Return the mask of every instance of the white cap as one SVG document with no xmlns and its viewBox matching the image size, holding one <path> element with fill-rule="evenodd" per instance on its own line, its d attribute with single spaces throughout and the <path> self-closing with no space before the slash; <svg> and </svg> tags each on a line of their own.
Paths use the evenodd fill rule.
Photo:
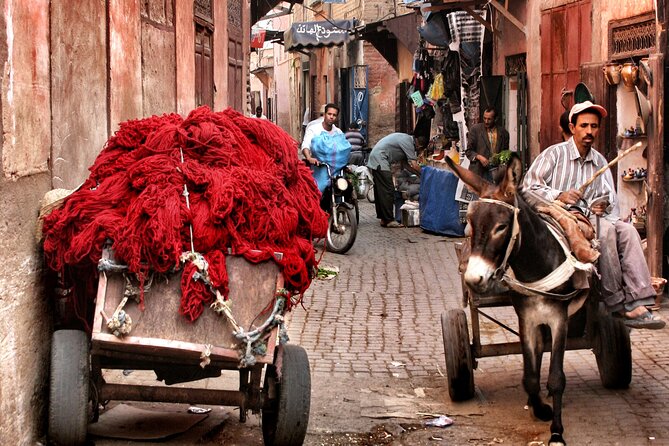
<svg viewBox="0 0 669 446">
<path fill-rule="evenodd" d="M 569 113 L 569 122 L 572 122 L 572 117 L 577 114 L 581 113 L 589 109 L 593 109 L 599 112 L 601 118 L 605 118 L 608 114 L 605 108 L 600 105 L 594 104 L 590 101 L 585 101 L 580 103 L 575 104 L 571 109 Z"/>
</svg>

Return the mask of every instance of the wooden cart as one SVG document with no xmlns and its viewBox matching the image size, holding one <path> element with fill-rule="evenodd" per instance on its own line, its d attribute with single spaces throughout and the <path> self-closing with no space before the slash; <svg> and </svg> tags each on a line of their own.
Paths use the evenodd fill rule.
<svg viewBox="0 0 669 446">
<path fill-rule="evenodd" d="M 132 320 L 132 332 L 123 336 L 114 335 L 107 325 L 108 319 L 114 314 L 126 291 L 126 279 L 123 273 L 100 273 L 92 335 L 78 330 L 58 330 L 53 334 L 49 412 L 49 440 L 56 444 L 79 445 L 85 443 L 87 423 L 92 419 L 97 420 L 98 403 L 110 400 L 222 405 L 240 407 L 240 422 L 246 421 L 247 411 L 261 412 L 263 437 L 266 445 L 302 445 L 306 432 L 310 407 L 310 374 L 307 354 L 300 346 L 279 344 L 279 327 L 270 323 L 261 342 L 254 344 L 255 349 L 250 364 L 239 364 L 248 347 L 234 335 L 235 323 L 247 333 L 273 319 L 273 313 L 283 317 L 283 307 L 276 305 L 278 292 L 283 288 L 283 279 L 275 262 L 269 261 L 254 265 L 241 257 L 228 256 L 226 263 L 229 279 L 230 318 L 219 315 L 207 308 L 194 323 L 188 322 L 179 312 L 181 274 L 177 273 L 167 280 L 155 280 L 145 295 L 145 310 L 141 312 L 136 302 L 130 300 L 122 308 Z M 102 369 L 154 370 L 158 379 L 171 384 L 221 376 L 221 370 L 240 370 L 239 391 L 105 383 Z M 110 257 L 106 251 L 102 259 Z"/>
<path fill-rule="evenodd" d="M 477 358 L 518 354 L 522 354 L 520 341 L 503 343 L 483 344 L 480 331 L 480 316 L 485 318 L 519 337 L 517 332 L 483 310 L 490 308 L 512 306 L 510 296 L 502 292 L 492 296 L 481 296 L 471 291 L 460 277 L 464 302 L 470 309 L 472 335 L 470 339 L 467 315 L 463 309 L 452 309 L 441 315 L 441 320 L 449 393 L 450 398 L 454 401 L 461 401 L 471 399 L 475 393 L 473 370 L 477 367 Z M 593 349 L 596 359 L 602 383 L 606 388 L 627 388 L 631 380 L 632 369 L 631 346 L 629 330 L 621 320 L 610 317 L 596 300 L 589 298 L 585 305 L 571 318 L 568 333 L 567 350 Z M 457 243 L 456 252 L 459 261 L 469 254 L 464 243 Z M 550 351 L 550 339 L 545 339 L 544 352 Z"/>
</svg>

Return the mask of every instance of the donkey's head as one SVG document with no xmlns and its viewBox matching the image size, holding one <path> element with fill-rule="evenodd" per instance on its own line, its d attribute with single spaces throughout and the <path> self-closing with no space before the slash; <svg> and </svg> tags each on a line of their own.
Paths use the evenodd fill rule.
<svg viewBox="0 0 669 446">
<path fill-rule="evenodd" d="M 472 172 L 459 166 L 449 158 L 445 158 L 449 166 L 458 177 L 474 192 L 480 197 L 479 201 L 472 202 L 468 207 L 467 218 L 471 247 L 471 253 L 464 276 L 465 283 L 476 293 L 484 295 L 493 291 L 498 284 L 496 272 L 503 270 L 513 247 L 511 241 L 518 228 L 516 200 L 516 194 L 521 178 L 522 168 L 520 159 L 514 154 L 507 165 L 505 174 L 502 180 L 498 185 L 494 185 Z"/>
</svg>

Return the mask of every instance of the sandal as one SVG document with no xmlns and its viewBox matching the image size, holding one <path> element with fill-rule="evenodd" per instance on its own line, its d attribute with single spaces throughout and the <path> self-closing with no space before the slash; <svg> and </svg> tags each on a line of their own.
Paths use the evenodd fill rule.
<svg viewBox="0 0 669 446">
<path fill-rule="evenodd" d="M 666 324 L 665 321 L 654 315 L 649 311 L 646 310 L 645 312 L 636 317 L 630 317 L 625 314 L 627 313 L 620 312 L 614 313 L 614 316 L 622 319 L 624 324 L 629 328 L 644 329 L 660 329 L 664 328 Z"/>
<path fill-rule="evenodd" d="M 405 226 L 401 224 L 396 221 L 390 221 L 392 222 L 388 222 L 384 227 L 389 228 L 404 228 Z"/>
</svg>

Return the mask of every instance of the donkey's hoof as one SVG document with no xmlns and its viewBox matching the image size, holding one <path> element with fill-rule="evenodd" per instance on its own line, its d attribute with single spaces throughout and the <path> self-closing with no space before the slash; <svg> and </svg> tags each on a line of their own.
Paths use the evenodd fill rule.
<svg viewBox="0 0 669 446">
<path fill-rule="evenodd" d="M 555 433 L 553 433 L 549 441 L 548 445 L 551 446 L 566 446 L 566 443 L 561 434 Z"/>
<path fill-rule="evenodd" d="M 551 421 L 553 418 L 553 411 L 550 405 L 542 403 L 534 407 L 533 412 L 536 418 L 542 421 Z M 552 434 L 555 435 L 557 434 Z"/>
</svg>

